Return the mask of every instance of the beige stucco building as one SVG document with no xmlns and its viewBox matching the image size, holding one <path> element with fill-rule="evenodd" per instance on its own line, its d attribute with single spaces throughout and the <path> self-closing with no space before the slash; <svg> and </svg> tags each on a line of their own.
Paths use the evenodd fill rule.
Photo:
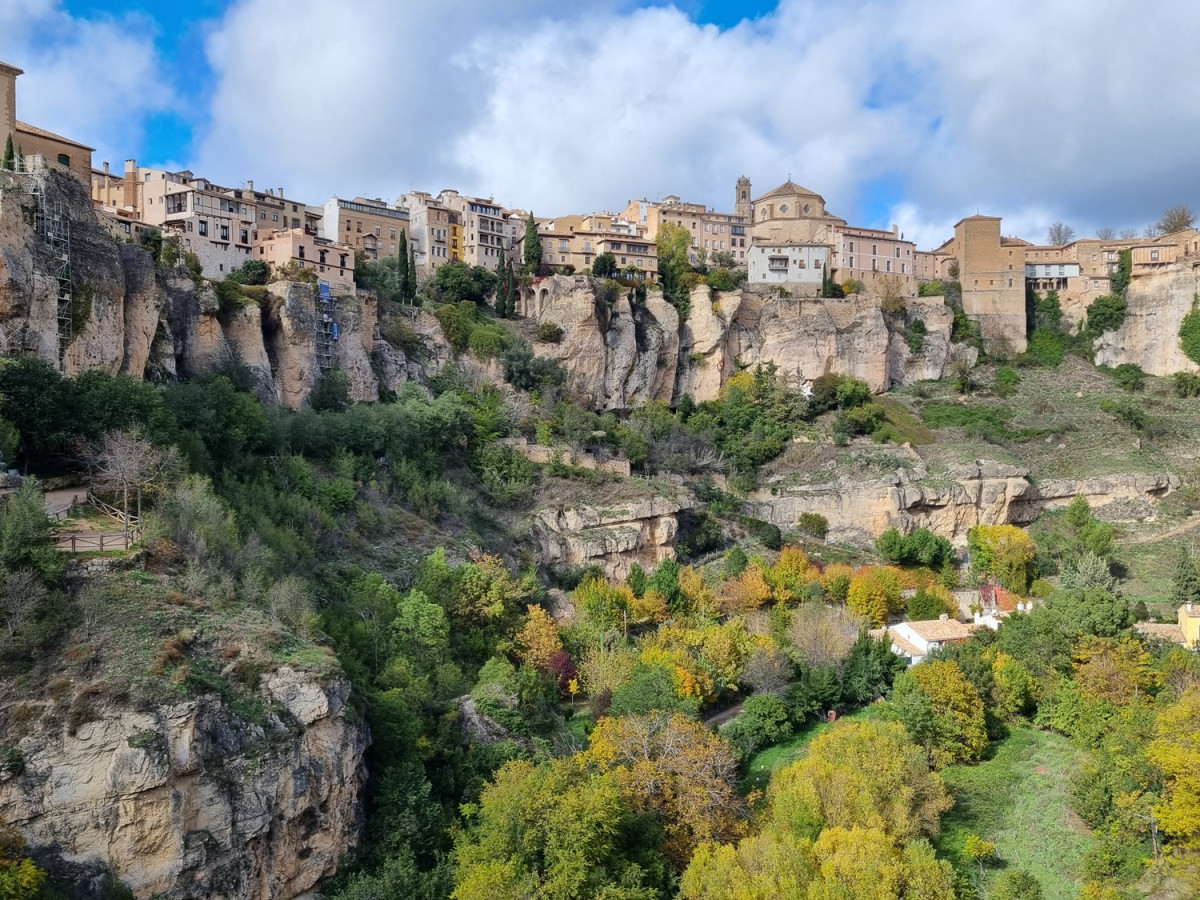
<svg viewBox="0 0 1200 900">
<path fill-rule="evenodd" d="M 541 238 L 544 264 L 554 266 L 571 266 L 576 272 L 591 267 L 597 256 L 607 252 L 613 254 L 618 268 L 640 280 L 653 281 L 657 278 L 657 247 L 644 226 L 610 213 L 597 213 L 589 215 L 573 215 L 537 221 L 538 233 Z M 524 258 L 524 232 L 516 237 L 513 253 L 519 258 Z"/>
<path fill-rule="evenodd" d="M 748 256 L 749 236 L 745 217 L 734 213 L 720 213 L 701 204 L 686 202 L 673 194 L 659 201 L 637 200 L 629 201 L 625 209 L 615 217 L 633 223 L 644 229 L 645 236 L 652 241 L 656 239 L 659 229 L 668 223 L 689 231 L 692 236 L 688 262 L 697 266 L 703 260 L 710 263 L 714 254 L 727 253 L 731 255 L 735 264 L 745 266 Z"/>
<path fill-rule="evenodd" d="M 327 281 L 334 295 L 354 294 L 354 248 L 349 245 L 337 243 L 318 236 L 305 228 L 291 228 L 284 230 L 261 232 L 256 247 L 256 255 L 276 271 L 290 264 L 300 269 L 311 269 L 319 281 Z"/>
<path fill-rule="evenodd" d="M 400 234 L 404 235 L 407 242 L 410 226 L 410 215 L 408 210 L 391 206 L 380 199 L 371 200 L 361 197 L 350 200 L 332 197 L 324 204 L 320 230 L 321 237 L 349 244 L 369 259 L 376 260 L 382 257 L 395 257 L 398 253 Z"/>
<path fill-rule="evenodd" d="M 397 201 L 397 207 L 408 210 L 410 227 L 409 236 L 419 277 L 423 280 L 431 276 L 436 269 L 450 261 L 450 212 L 440 200 L 423 191 L 415 191 L 401 195 Z"/>
<path fill-rule="evenodd" d="M 755 242 L 749 249 L 747 285 L 781 287 L 795 295 L 806 296 L 815 296 L 820 293 L 825 269 L 829 263 L 830 249 L 826 244 L 771 244 Z"/>
<path fill-rule="evenodd" d="M 11 134 L 15 150 L 26 157 L 41 156 L 48 163 L 59 166 L 71 172 L 85 185 L 90 183 L 94 148 L 17 119 L 16 80 L 24 71 L 11 65 L 0 62 L 0 151 Z"/>
</svg>

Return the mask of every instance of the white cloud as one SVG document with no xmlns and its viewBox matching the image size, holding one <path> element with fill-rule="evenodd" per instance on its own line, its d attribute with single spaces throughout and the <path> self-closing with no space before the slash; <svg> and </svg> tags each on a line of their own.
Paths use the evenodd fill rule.
<svg viewBox="0 0 1200 900">
<path fill-rule="evenodd" d="M 90 19 L 69 15 L 56 0 L 0 0 L 0 59 L 25 70 L 17 83 L 17 116 L 22 120 L 97 148 L 94 163 L 107 159 L 120 161 L 140 142 L 145 116 L 171 107 L 175 96 L 153 43 L 154 23 L 136 15 Z"/>
<path fill-rule="evenodd" d="M 629 198 L 673 193 L 720 208 L 731 207 L 733 181 L 744 172 L 762 192 L 790 177 L 825 195 L 832 210 L 862 224 L 900 224 L 927 245 L 941 242 L 954 220 L 977 211 L 1005 216 L 1005 231 L 1040 241 L 1049 222 L 1062 218 L 1083 234 L 1103 225 L 1143 224 L 1172 202 L 1200 204 L 1200 176 L 1190 158 L 1200 129 L 1200 105 L 1191 98 L 1200 63 L 1188 44 L 1200 25 L 1200 7 L 1184 0 L 1164 0 L 1150 16 L 1133 15 L 1120 0 L 1020 0 L 1002 5 L 976 0 L 949 5 L 912 0 L 857 0 L 841 3 L 783 0 L 775 13 L 726 31 L 698 25 L 674 8 L 630 9 L 622 2 L 568 6 L 537 0 L 330 7 L 312 0 L 240 0 L 217 26 L 207 46 L 217 80 L 211 103 L 211 128 L 200 143 L 193 167 L 227 184 L 254 178 L 317 202 L 332 193 L 395 196 L 404 190 L 454 187 L 548 214 L 622 207 Z M 888 186 L 885 206 L 869 193 L 879 183 Z"/>
</svg>

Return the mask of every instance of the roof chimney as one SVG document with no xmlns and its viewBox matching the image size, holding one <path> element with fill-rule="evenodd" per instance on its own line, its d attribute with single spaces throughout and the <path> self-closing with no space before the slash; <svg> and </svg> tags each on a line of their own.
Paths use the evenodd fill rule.
<svg viewBox="0 0 1200 900">
<path fill-rule="evenodd" d="M 1193 602 L 1189 601 L 1186 605 L 1186 610 L 1189 616 L 1193 613 Z"/>
<path fill-rule="evenodd" d="M 110 170 L 109 163 L 106 161 L 102 163 L 102 168 L 104 175 L 108 175 Z"/>
<path fill-rule="evenodd" d="M 278 189 L 278 195 L 281 199 L 284 195 L 284 190 L 281 186 Z"/>
<path fill-rule="evenodd" d="M 246 184 L 247 186 L 247 191 L 252 193 L 254 190 L 254 180 L 247 180 Z"/>
</svg>

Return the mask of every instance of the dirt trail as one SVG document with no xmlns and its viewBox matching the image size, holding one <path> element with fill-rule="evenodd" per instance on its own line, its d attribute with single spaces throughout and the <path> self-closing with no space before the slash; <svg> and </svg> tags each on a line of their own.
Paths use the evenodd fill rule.
<svg viewBox="0 0 1200 900">
<path fill-rule="evenodd" d="M 1166 531 L 1156 534 L 1144 536 L 1134 539 L 1119 541 L 1120 545 L 1141 545 L 1154 543 L 1187 533 L 1200 527 L 1200 518 L 1196 518 Z"/>
</svg>

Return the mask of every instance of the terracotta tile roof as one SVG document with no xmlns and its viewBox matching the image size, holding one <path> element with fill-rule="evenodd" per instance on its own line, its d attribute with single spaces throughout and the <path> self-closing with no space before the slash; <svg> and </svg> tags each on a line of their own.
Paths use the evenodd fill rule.
<svg viewBox="0 0 1200 900">
<path fill-rule="evenodd" d="M 901 635 L 893 631 L 889 631 L 887 635 L 893 646 L 904 654 L 911 657 L 923 657 L 925 653 Z"/>
<path fill-rule="evenodd" d="M 36 136 L 69 144 L 91 151 L 96 149 L 65 137 L 17 120 L 15 123 L 17 131 L 27 133 Z"/>
<path fill-rule="evenodd" d="M 927 641 L 944 641 L 965 640 L 972 636 L 973 630 L 955 619 L 945 620 L 911 621 L 906 623 L 916 634 Z"/>
<path fill-rule="evenodd" d="M 1182 645 L 1186 642 L 1184 636 L 1178 625 L 1143 622 L 1135 624 L 1134 629 L 1138 633 L 1146 636 L 1165 640 Z"/>
</svg>

